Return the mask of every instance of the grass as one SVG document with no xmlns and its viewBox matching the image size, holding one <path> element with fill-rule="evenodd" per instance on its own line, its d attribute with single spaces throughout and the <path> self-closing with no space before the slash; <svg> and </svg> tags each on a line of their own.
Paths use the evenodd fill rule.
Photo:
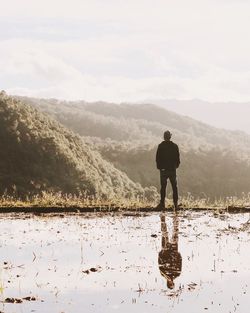
<svg viewBox="0 0 250 313">
<path fill-rule="evenodd" d="M 134 198 L 126 199 L 117 197 L 110 199 L 100 199 L 83 195 L 78 196 L 70 194 L 63 194 L 59 192 L 57 193 L 43 192 L 39 195 L 31 196 L 25 199 L 21 199 L 12 194 L 12 196 L 5 194 L 0 197 L 0 207 L 4 212 L 4 208 L 13 208 L 13 212 L 17 208 L 66 208 L 64 209 L 71 208 L 87 209 L 96 208 L 106 210 L 119 209 L 123 210 L 130 209 L 138 210 L 143 209 L 151 209 L 157 206 L 158 200 L 154 201 L 149 201 L 144 198 Z M 248 194 L 243 194 L 241 198 L 235 197 L 230 197 L 218 199 L 212 201 L 208 198 L 195 198 L 189 194 L 188 196 L 180 199 L 180 206 L 184 209 L 203 209 L 226 210 L 230 208 L 250 208 L 250 193 Z M 166 200 L 166 208 L 172 208 L 172 200 Z"/>
<path fill-rule="evenodd" d="M 51 207 L 66 208 L 74 207 L 79 208 L 115 208 L 119 208 L 123 209 L 128 208 L 132 208 L 136 209 L 142 207 L 151 207 L 155 205 L 154 203 L 150 202 L 145 199 L 137 197 L 128 199 L 124 198 L 115 197 L 111 199 L 104 199 L 92 197 L 84 195 L 77 196 L 70 194 L 62 194 L 61 192 L 55 193 L 47 192 L 43 192 L 39 195 L 31 196 L 26 198 L 25 200 L 17 197 L 16 196 L 4 195 L 0 198 L 0 207 L 4 208 L 17 207 L 43 207 L 47 208 Z"/>
</svg>

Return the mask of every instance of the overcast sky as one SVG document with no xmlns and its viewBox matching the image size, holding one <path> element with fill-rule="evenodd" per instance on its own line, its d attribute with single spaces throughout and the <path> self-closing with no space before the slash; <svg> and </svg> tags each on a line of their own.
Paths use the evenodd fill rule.
<svg viewBox="0 0 250 313">
<path fill-rule="evenodd" d="M 250 22 L 250 1 L 236 0 L 94 0 L 0 0 L 0 88 L 16 94 L 73 99 L 116 101 L 141 101 L 147 99 L 162 99 L 166 98 L 187 99 L 197 98 L 210 101 L 250 101 L 250 42 L 249 38 Z"/>
</svg>

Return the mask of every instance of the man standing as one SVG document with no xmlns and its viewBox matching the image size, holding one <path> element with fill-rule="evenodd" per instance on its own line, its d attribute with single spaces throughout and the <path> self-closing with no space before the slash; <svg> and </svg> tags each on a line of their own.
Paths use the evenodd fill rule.
<svg viewBox="0 0 250 313">
<path fill-rule="evenodd" d="M 161 191 L 160 189 L 161 199 L 160 203 L 157 208 L 161 209 L 165 209 L 165 200 L 166 194 L 167 180 L 169 179 L 172 187 L 174 208 L 177 209 L 178 205 L 178 190 L 177 185 L 176 170 L 180 164 L 180 159 L 179 148 L 175 143 L 170 140 L 173 135 L 168 131 L 164 131 L 164 140 L 159 144 L 156 155 L 156 161 L 157 167 L 160 171 Z"/>
</svg>

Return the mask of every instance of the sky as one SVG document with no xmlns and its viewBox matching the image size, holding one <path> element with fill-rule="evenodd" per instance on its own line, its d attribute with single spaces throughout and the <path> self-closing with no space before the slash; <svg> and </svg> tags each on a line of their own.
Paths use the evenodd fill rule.
<svg viewBox="0 0 250 313">
<path fill-rule="evenodd" d="M 234 102 L 250 101 L 250 42 L 249 38 L 250 20 L 250 1 L 246 0 L 131 0 L 21 0 L 0 0 L 0 88 L 12 94 L 75 100 L 82 99 L 88 101 L 137 102 L 149 99 L 200 99 L 206 101 Z"/>
</svg>

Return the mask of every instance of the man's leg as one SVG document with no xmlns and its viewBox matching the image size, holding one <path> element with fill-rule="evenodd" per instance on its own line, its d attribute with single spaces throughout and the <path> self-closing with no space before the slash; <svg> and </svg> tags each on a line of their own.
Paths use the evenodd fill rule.
<svg viewBox="0 0 250 313">
<path fill-rule="evenodd" d="M 175 208 L 177 208 L 178 204 L 178 192 L 177 181 L 176 172 L 173 172 L 173 174 L 172 172 L 170 176 L 169 174 L 169 177 L 171 184 L 173 192 L 173 200 Z"/>
<path fill-rule="evenodd" d="M 160 174 L 161 190 L 160 189 L 161 200 L 160 202 L 164 207 L 165 205 L 166 190 L 167 184 L 167 176 L 165 172 L 166 171 L 160 170 Z"/>
<path fill-rule="evenodd" d="M 167 248 L 168 243 L 169 245 L 169 239 L 167 227 L 165 217 L 165 215 L 161 215 L 161 225 L 162 241 L 162 250 L 166 250 Z"/>
</svg>

